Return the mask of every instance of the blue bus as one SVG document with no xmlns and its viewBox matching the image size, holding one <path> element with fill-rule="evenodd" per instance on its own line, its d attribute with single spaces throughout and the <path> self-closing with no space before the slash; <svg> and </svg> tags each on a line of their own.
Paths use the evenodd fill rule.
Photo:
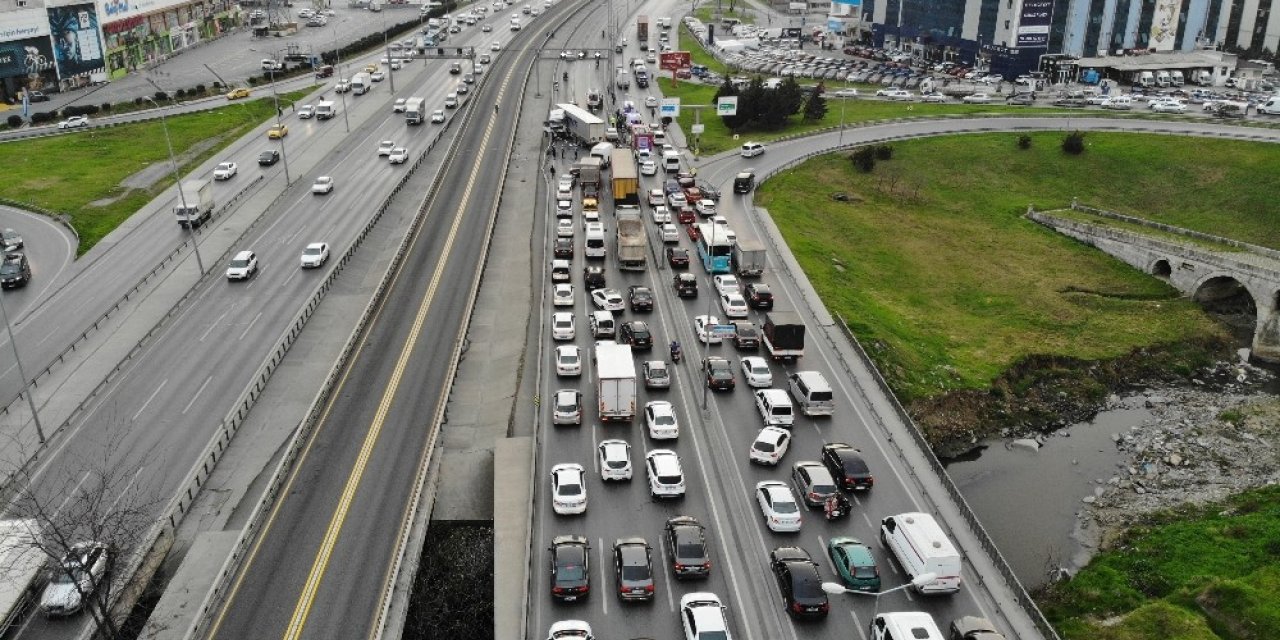
<svg viewBox="0 0 1280 640">
<path fill-rule="evenodd" d="M 731 269 L 731 262 L 733 242 L 730 232 L 722 225 L 717 225 L 713 223 L 700 223 L 698 227 L 699 237 L 697 244 L 698 256 L 705 270 L 710 274 L 729 273 Z"/>
</svg>

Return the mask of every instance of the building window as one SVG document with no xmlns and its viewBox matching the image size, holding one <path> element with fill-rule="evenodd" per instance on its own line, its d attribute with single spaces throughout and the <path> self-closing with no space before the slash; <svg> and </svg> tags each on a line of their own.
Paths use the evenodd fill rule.
<svg viewBox="0 0 1280 640">
<path fill-rule="evenodd" d="M 1010 21 L 1005 19 L 1003 27 L 1007 31 L 1010 27 Z"/>
</svg>

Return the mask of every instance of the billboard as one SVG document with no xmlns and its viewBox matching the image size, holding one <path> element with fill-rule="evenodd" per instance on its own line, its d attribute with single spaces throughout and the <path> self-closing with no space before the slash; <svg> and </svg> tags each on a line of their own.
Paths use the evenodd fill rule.
<svg viewBox="0 0 1280 640">
<path fill-rule="evenodd" d="M 1148 48 L 1157 51 L 1166 52 L 1174 49 L 1180 15 L 1181 3 L 1177 0 L 1158 0 L 1152 20 Z"/>
<path fill-rule="evenodd" d="M 669 51 L 660 53 L 659 58 L 659 69 L 668 70 L 672 71 L 690 68 L 691 58 L 689 51 Z"/>
<path fill-rule="evenodd" d="M 54 60 L 48 36 L 40 36 L 0 43 L 0 77 L 19 77 L 34 78 L 54 67 Z"/>
<path fill-rule="evenodd" d="M 1049 36 L 1053 10 L 1053 0 L 1022 0 L 1016 36 L 1016 46 L 1020 48 L 1047 48 L 1049 43 Z"/>
<path fill-rule="evenodd" d="M 55 58 L 60 77 L 65 78 L 103 69 L 105 65 L 99 27 L 98 17 L 93 3 L 48 8 L 50 31 L 53 38 Z"/>
</svg>

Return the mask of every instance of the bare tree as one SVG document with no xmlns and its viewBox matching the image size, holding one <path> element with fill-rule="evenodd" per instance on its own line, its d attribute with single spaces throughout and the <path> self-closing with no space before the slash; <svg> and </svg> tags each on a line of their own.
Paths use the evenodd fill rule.
<svg viewBox="0 0 1280 640">
<path fill-rule="evenodd" d="M 130 451 L 125 444 L 129 429 L 108 428 L 95 434 L 78 436 L 74 454 L 71 446 L 41 466 L 29 466 L 13 474 L 5 517 L 24 521 L 34 548 L 47 559 L 49 581 L 40 606 L 52 615 L 69 615 L 83 609 L 91 617 L 100 637 L 113 640 L 122 636 L 111 607 L 130 578 L 127 569 L 134 554 L 140 552 L 155 521 L 159 501 L 153 497 L 146 462 L 153 459 L 147 451 Z"/>
</svg>

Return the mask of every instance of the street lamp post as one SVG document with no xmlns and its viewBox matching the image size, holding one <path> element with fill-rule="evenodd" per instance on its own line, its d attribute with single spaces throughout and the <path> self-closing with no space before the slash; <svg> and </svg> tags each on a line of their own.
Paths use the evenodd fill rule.
<svg viewBox="0 0 1280 640">
<path fill-rule="evenodd" d="M 710 348 L 711 326 L 709 322 L 712 312 L 712 297 L 709 293 L 708 298 L 707 316 L 708 324 L 704 326 L 704 331 L 706 338 L 704 345 L 704 359 L 710 356 Z M 711 276 L 711 286 L 714 291 L 715 287 L 714 274 L 714 269 L 716 254 L 716 246 L 715 242 L 716 228 L 719 225 L 711 223 L 711 235 L 709 241 L 709 252 L 712 263 Z M 704 417 L 708 414 L 709 390 L 709 385 L 704 381 L 703 388 L 702 409 Z"/>
<path fill-rule="evenodd" d="M 167 121 L 164 114 L 164 108 L 151 98 L 143 97 L 152 103 L 160 113 L 160 119 L 165 138 L 173 175 L 181 204 L 184 211 L 189 211 L 182 185 L 178 166 L 167 127 Z M 198 237 L 196 236 L 195 225 L 188 216 L 187 225 L 190 236 L 199 272 L 202 276 L 205 272 L 198 246 Z M 147 79 L 157 90 L 164 91 L 159 86 Z"/>
<path fill-rule="evenodd" d="M 270 72 L 271 81 L 274 105 L 277 110 L 278 117 L 277 124 L 281 126 L 282 112 L 279 103 L 279 98 L 275 78 L 276 64 L 280 64 L 277 57 L 276 63 L 272 65 Z M 282 135 L 278 138 L 281 150 L 281 158 L 283 163 L 284 173 L 286 180 L 286 187 L 291 181 L 284 141 L 286 136 Z M 278 57 L 281 50 L 277 50 L 276 54 Z"/>
<path fill-rule="evenodd" d="M 926 573 L 917 576 L 907 583 L 884 591 L 876 592 L 867 592 L 849 589 L 836 582 L 825 582 L 820 586 L 824 592 L 834 595 L 849 594 L 867 596 L 876 598 L 872 616 L 872 622 L 878 613 L 878 606 L 880 597 L 886 594 L 910 588 L 921 588 L 937 580 L 938 576 L 936 573 Z"/>
<path fill-rule="evenodd" d="M 347 21 L 349 19 L 343 19 L 332 26 L 335 51 L 335 69 L 337 69 L 339 80 L 341 80 L 345 77 L 342 68 L 336 29 L 337 25 Z M 340 99 L 342 104 L 342 110 L 344 118 L 344 125 L 347 133 L 350 133 L 349 121 L 347 111 L 347 106 L 345 100 L 345 92 L 339 92 Z"/>
<path fill-rule="evenodd" d="M 4 296 L 0 294 L 0 313 L 3 317 L 14 356 L 18 374 L 22 382 L 22 392 L 26 397 L 33 415 L 33 421 L 37 432 L 39 443 L 43 445 L 46 440 L 28 379 L 25 375 L 11 325 L 3 301 Z"/>
</svg>

